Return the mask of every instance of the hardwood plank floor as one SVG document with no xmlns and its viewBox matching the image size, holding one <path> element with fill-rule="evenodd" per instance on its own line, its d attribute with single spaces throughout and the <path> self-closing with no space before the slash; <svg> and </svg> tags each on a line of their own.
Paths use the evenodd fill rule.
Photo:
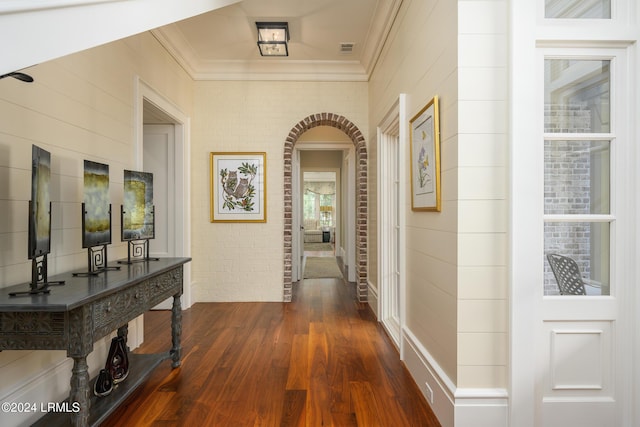
<svg viewBox="0 0 640 427">
<path fill-rule="evenodd" d="M 427 427 L 440 425 L 398 357 L 397 352 L 367 306 L 356 302 L 354 285 L 339 279 L 307 279 L 294 286 L 293 303 L 199 303 L 183 312 L 183 362 L 180 368 L 172 370 L 169 361 L 163 363 L 152 375 L 103 425 L 110 426 L 346 426 L 423 426 Z M 135 352 L 148 354 L 170 348 L 170 311 L 155 311 L 145 314 L 145 343 Z"/>
</svg>

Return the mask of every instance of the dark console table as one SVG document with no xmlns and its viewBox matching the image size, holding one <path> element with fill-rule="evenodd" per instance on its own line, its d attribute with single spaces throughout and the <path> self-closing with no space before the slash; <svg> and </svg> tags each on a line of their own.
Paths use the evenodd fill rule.
<svg viewBox="0 0 640 427">
<path fill-rule="evenodd" d="M 181 298 L 183 286 L 183 266 L 191 258 L 162 258 L 157 261 L 151 261 L 122 265 L 120 270 L 106 271 L 93 277 L 75 277 L 71 274 L 56 276 L 51 280 L 64 280 L 66 285 L 53 287 L 49 294 L 9 296 L 9 292 L 27 290 L 28 284 L 0 289 L 0 350 L 66 350 L 73 363 L 68 411 L 49 412 L 34 425 L 54 426 L 59 425 L 83 426 L 100 424 L 145 378 L 162 360 L 171 359 L 173 368 L 181 366 Z M 125 381 L 119 384 L 109 396 L 97 398 L 93 394 L 86 358 L 92 352 L 94 342 L 115 330 L 127 340 L 128 322 L 170 297 L 173 297 L 171 335 L 173 347 L 165 353 L 150 355 L 129 354 L 129 375 Z"/>
</svg>

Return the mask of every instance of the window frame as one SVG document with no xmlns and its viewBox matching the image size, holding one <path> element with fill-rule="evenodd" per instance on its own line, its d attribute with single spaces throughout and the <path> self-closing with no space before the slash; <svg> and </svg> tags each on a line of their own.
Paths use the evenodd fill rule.
<svg viewBox="0 0 640 427">
<path fill-rule="evenodd" d="M 545 104 L 545 61 L 551 59 L 610 61 L 609 85 L 610 95 L 610 125 L 609 132 L 603 133 L 567 133 L 545 132 L 544 111 L 540 112 L 539 132 L 540 138 L 537 143 L 544 145 L 545 141 L 608 141 L 610 145 L 610 180 L 609 187 L 610 209 L 608 214 L 544 214 L 545 200 L 541 201 L 543 228 L 542 226 L 543 254 L 545 245 L 544 224 L 551 223 L 574 223 L 578 222 L 593 223 L 609 223 L 609 293 L 601 296 L 589 296 L 589 299 L 615 297 L 618 291 L 616 278 L 617 274 L 616 265 L 617 237 L 619 202 L 618 195 L 620 190 L 621 166 L 623 154 L 620 150 L 619 126 L 622 110 L 619 100 L 619 92 L 623 81 L 621 71 L 625 67 L 626 52 L 616 46 L 600 48 L 578 48 L 571 46 L 556 45 L 538 48 L 538 63 L 541 68 L 537 87 L 540 88 L 538 105 L 543 109 Z M 540 283 L 544 299 L 555 298 L 567 298 L 567 296 L 548 295 L 544 293 L 544 284 Z M 544 157 L 540 162 L 544 170 Z M 544 175 L 540 184 L 544 185 Z M 543 154 L 545 149 L 540 149 Z"/>
</svg>

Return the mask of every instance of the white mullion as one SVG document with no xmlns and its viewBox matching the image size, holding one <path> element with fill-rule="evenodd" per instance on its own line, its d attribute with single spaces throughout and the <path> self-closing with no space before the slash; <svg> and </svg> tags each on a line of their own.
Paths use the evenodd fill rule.
<svg viewBox="0 0 640 427">
<path fill-rule="evenodd" d="M 556 141 L 612 141 L 616 138 L 615 134 L 611 133 L 543 133 L 543 140 Z"/>
<path fill-rule="evenodd" d="M 612 222 L 616 219 L 614 215 L 608 214 L 549 214 L 543 216 L 544 222 L 598 222 L 596 223 Z"/>
</svg>

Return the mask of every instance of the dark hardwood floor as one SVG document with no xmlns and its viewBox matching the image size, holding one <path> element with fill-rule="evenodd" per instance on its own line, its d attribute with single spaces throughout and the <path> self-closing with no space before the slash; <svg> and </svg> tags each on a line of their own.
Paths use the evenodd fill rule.
<svg viewBox="0 0 640 427">
<path fill-rule="evenodd" d="M 337 279 L 308 279 L 295 286 L 293 303 L 199 303 L 183 313 L 183 362 L 180 368 L 172 370 L 169 361 L 164 362 L 152 375 L 103 425 L 110 426 L 355 426 L 436 426 L 440 425 L 398 357 L 398 353 L 367 306 L 356 302 L 354 285 Z M 135 352 L 142 353 L 163 351 L 170 347 L 169 326 L 170 312 L 156 311 L 145 314 L 145 343 Z"/>
</svg>

